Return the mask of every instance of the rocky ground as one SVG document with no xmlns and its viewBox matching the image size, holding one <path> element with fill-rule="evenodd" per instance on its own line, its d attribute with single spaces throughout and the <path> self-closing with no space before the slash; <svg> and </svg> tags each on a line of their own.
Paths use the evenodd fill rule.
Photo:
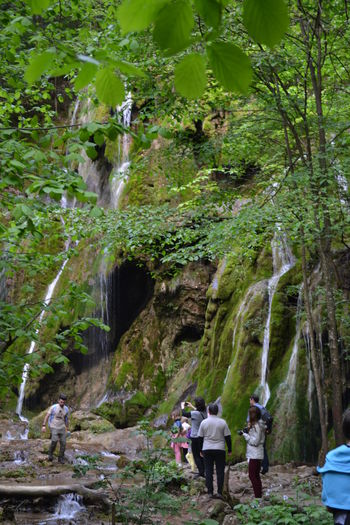
<svg viewBox="0 0 350 525">
<path fill-rule="evenodd" d="M 0 455 L 1 476 L 0 481 L 0 523 L 28 525 L 105 524 L 111 523 L 110 512 L 106 510 L 104 499 L 110 497 L 115 473 L 120 471 L 132 460 L 139 457 L 145 444 L 144 438 L 136 434 L 133 428 L 115 430 L 98 434 L 92 434 L 88 431 L 73 432 L 67 442 L 66 463 L 61 465 L 55 460 L 52 464 L 46 459 L 50 439 L 21 439 L 24 433 L 23 425 L 4 420 L 0 426 L 2 437 Z M 168 523 L 176 525 L 184 522 L 200 523 L 204 519 L 214 519 L 225 525 L 239 523 L 232 507 L 238 503 L 246 503 L 253 501 L 253 495 L 247 472 L 246 462 L 228 467 L 230 502 L 209 499 L 205 492 L 204 480 L 195 478 L 188 465 L 181 467 L 183 481 L 177 487 L 169 486 L 169 492 L 179 495 L 179 505 L 180 511 L 162 518 L 160 516 L 154 517 L 153 523 Z M 320 504 L 321 479 L 316 475 L 313 466 L 287 464 L 272 466 L 268 474 L 263 477 L 263 505 L 278 498 L 290 501 L 299 499 L 307 492 L 313 502 Z M 95 485 L 103 476 L 111 477 L 111 486 L 99 488 Z M 96 467 L 90 469 L 86 468 L 91 458 L 97 459 Z M 124 483 L 131 488 L 133 483 L 138 483 L 136 475 L 132 480 Z"/>
</svg>

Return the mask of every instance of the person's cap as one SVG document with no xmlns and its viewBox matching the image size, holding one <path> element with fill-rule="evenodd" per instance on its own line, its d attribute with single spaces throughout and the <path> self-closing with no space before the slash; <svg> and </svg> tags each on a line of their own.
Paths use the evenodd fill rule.
<svg viewBox="0 0 350 525">
<path fill-rule="evenodd" d="M 61 393 L 59 396 L 59 399 L 61 399 L 65 401 L 67 400 L 67 396 L 65 394 Z"/>
</svg>

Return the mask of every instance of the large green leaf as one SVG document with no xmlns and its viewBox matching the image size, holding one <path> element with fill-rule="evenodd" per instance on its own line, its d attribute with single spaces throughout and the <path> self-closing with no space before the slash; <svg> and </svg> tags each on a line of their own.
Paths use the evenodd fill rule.
<svg viewBox="0 0 350 525">
<path fill-rule="evenodd" d="M 95 84 L 96 88 L 96 93 L 100 101 L 104 103 L 109 106 L 114 107 L 122 103 L 125 96 L 125 92 L 124 85 L 121 79 L 111 70 L 107 68 L 105 68 L 98 71 Z"/>
<path fill-rule="evenodd" d="M 241 93 L 246 93 L 251 82 L 252 78 L 252 70 L 249 58 L 238 47 L 233 44 L 224 42 L 216 42 L 207 46 L 207 52 L 209 59 L 210 65 L 217 80 L 221 83 L 223 87 L 229 91 L 237 91 Z"/>
<path fill-rule="evenodd" d="M 270 48 L 279 43 L 288 28 L 289 22 L 288 10 L 284 0 L 244 0 L 243 21 L 249 34 L 256 42 L 268 45 Z"/>
<path fill-rule="evenodd" d="M 55 57 L 54 52 L 46 51 L 40 54 L 33 54 L 30 59 L 29 64 L 25 72 L 24 78 L 28 83 L 32 83 L 39 79 L 44 72 L 49 68 L 53 61 Z"/>
<path fill-rule="evenodd" d="M 74 85 L 76 90 L 78 91 L 80 90 L 89 84 L 93 79 L 97 71 L 97 66 L 94 64 L 87 62 L 82 66 L 82 67 L 75 80 Z"/>
<path fill-rule="evenodd" d="M 127 75 L 132 77 L 136 76 L 145 78 L 147 76 L 144 71 L 133 64 L 128 62 L 122 61 L 114 61 L 114 63 L 119 70 L 123 73 Z"/>
<path fill-rule="evenodd" d="M 204 92 L 207 82 L 205 61 L 202 55 L 193 53 L 186 56 L 183 59 L 175 68 L 175 86 L 177 91 L 182 95 L 188 98 L 199 98 Z"/>
<path fill-rule="evenodd" d="M 215 0 L 194 0 L 194 4 L 197 11 L 207 25 L 215 28 L 219 26 L 221 20 L 222 8 L 221 4 Z"/>
<path fill-rule="evenodd" d="M 28 3 L 33 14 L 41 14 L 44 10 L 48 8 L 51 2 L 51 0 L 27 0 L 27 4 Z"/>
<path fill-rule="evenodd" d="M 117 14 L 123 34 L 133 31 L 140 31 L 148 27 L 156 18 L 159 11 L 170 0 L 124 0 L 119 7 L 117 11 Z"/>
<path fill-rule="evenodd" d="M 153 38 L 163 50 L 167 50 L 170 53 L 175 53 L 185 48 L 189 44 L 191 33 L 194 23 L 194 19 L 192 9 L 190 3 L 186 0 L 175 0 L 170 4 L 165 6 L 159 13 L 155 23 L 153 34 Z"/>
</svg>

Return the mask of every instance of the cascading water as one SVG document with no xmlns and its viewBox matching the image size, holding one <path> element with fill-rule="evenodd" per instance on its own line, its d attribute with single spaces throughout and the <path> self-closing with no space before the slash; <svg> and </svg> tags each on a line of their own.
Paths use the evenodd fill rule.
<svg viewBox="0 0 350 525">
<path fill-rule="evenodd" d="M 59 523 L 66 521 L 69 523 L 73 523 L 70 521 L 76 519 L 78 515 L 86 510 L 86 509 L 82 503 L 82 497 L 74 493 L 69 493 L 59 497 L 55 510 L 55 514 L 53 518 L 57 520 L 63 520 Z"/>
<path fill-rule="evenodd" d="M 35 332 L 35 335 L 38 335 L 40 330 L 40 326 L 46 311 L 46 309 L 49 305 L 51 301 L 58 282 L 68 261 L 67 257 L 63 262 L 56 276 L 47 289 L 43 305 L 43 309 L 40 314 L 38 321 L 38 327 Z M 21 421 L 28 423 L 28 419 L 23 416 L 22 413 L 23 404 L 25 393 L 25 389 L 28 377 L 30 367 L 29 363 L 25 363 L 23 370 L 16 411 Z M 75 125 L 77 113 L 79 106 L 79 102 L 77 99 L 71 119 L 71 125 Z M 26 354 L 29 355 L 33 353 L 36 347 L 36 341 L 32 341 Z M 61 200 L 61 208 L 67 208 L 67 200 L 64 195 Z M 70 241 L 68 240 L 65 245 L 65 253 L 67 253 L 70 247 Z M 28 428 L 21 436 L 22 439 L 27 439 L 28 435 Z M 63 224 L 64 225 L 63 219 L 61 219 Z"/>
<path fill-rule="evenodd" d="M 114 209 L 118 209 L 122 192 L 126 182 L 128 169 L 130 165 L 129 154 L 131 142 L 130 135 L 127 133 L 118 136 L 118 159 L 110 177 L 110 207 Z M 96 313 L 100 315 L 104 323 L 112 329 L 111 322 L 112 324 L 111 314 L 114 306 L 109 304 L 109 294 L 113 286 L 111 281 L 112 276 L 108 274 L 106 268 L 101 268 L 98 283 L 94 286 L 99 288 L 99 294 L 100 298 Z M 108 332 L 93 329 L 91 332 L 95 339 L 94 348 L 98 349 L 97 353 L 100 359 L 108 360 L 109 348 L 110 343 L 113 338 Z M 129 128 L 131 123 L 132 98 L 130 92 L 128 92 L 125 100 L 122 105 L 117 108 L 118 117 L 119 121 L 125 128 Z M 99 406 L 108 400 L 108 391 L 94 404 Z M 89 341 L 88 346 L 92 344 Z"/>
<path fill-rule="evenodd" d="M 274 296 L 280 279 L 286 273 L 294 266 L 295 260 L 287 243 L 284 235 L 276 232 L 271 243 L 273 262 L 273 274 L 268 283 L 268 313 L 264 331 L 263 346 L 261 364 L 261 380 L 260 384 L 261 392 L 260 401 L 265 407 L 270 397 L 270 390 L 267 381 L 268 358 L 270 343 L 270 329 L 272 306 Z"/>
<path fill-rule="evenodd" d="M 35 332 L 36 336 L 40 330 L 40 325 L 42 321 L 46 311 L 46 307 L 48 307 L 52 299 L 56 286 L 65 267 L 69 259 L 65 259 L 58 272 L 55 278 L 48 287 L 44 301 L 44 307 L 40 314 L 38 321 L 38 327 Z M 27 418 L 22 415 L 22 411 L 26 384 L 30 367 L 29 363 L 25 363 L 22 375 L 22 380 L 21 382 L 19 396 L 16 409 L 16 412 L 22 421 L 28 422 Z M 36 347 L 36 341 L 32 341 L 28 350 L 27 355 L 29 355 L 33 353 Z M 68 250 L 68 246 L 66 246 L 66 251 Z M 26 439 L 27 435 L 23 438 Z"/>
<path fill-rule="evenodd" d="M 130 165 L 129 154 L 131 142 L 130 134 L 124 133 L 123 135 L 118 137 L 118 157 L 119 159 L 117 165 L 112 173 L 111 180 L 111 208 L 118 209 L 120 198 L 127 179 L 127 173 Z M 129 128 L 131 123 L 132 97 L 129 91 L 124 102 L 121 106 L 117 108 L 119 119 L 125 128 Z"/>
</svg>

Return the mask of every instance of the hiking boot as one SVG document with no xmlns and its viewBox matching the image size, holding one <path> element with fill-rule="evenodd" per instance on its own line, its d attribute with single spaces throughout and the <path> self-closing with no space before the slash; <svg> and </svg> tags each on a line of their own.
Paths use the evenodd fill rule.
<svg viewBox="0 0 350 525">
<path fill-rule="evenodd" d="M 224 499 L 222 494 L 218 493 L 213 496 L 214 499 L 218 499 L 222 500 Z"/>
<path fill-rule="evenodd" d="M 268 473 L 268 469 L 262 469 L 261 472 L 262 475 L 266 475 Z"/>
<path fill-rule="evenodd" d="M 59 457 L 58 460 L 58 461 L 60 464 L 64 464 L 65 462 L 63 457 Z"/>
<path fill-rule="evenodd" d="M 53 456 L 51 455 L 48 456 L 48 461 L 52 462 L 53 460 Z"/>
</svg>

